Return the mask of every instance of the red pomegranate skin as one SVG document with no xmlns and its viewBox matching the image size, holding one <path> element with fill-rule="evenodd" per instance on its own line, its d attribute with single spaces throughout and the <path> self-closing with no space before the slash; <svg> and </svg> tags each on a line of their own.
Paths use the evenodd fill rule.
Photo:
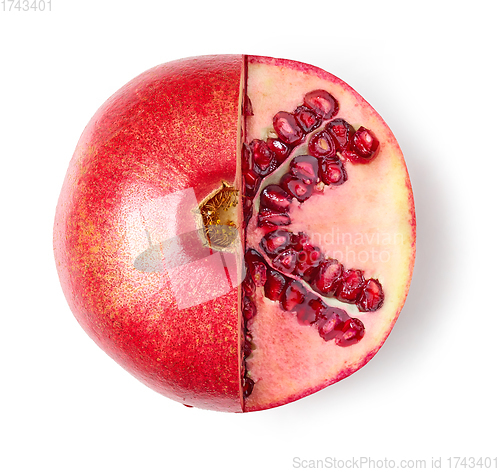
<svg viewBox="0 0 500 472">
<path fill-rule="evenodd" d="M 239 97 L 243 58 L 235 55 L 183 59 L 153 68 L 129 82 L 103 105 L 89 123 L 80 139 L 66 176 L 56 212 L 54 239 L 54 250 L 61 283 L 68 302 L 79 323 L 100 347 L 128 371 L 157 392 L 187 405 L 233 412 L 242 411 L 240 388 L 238 289 L 234 285 L 221 293 L 215 282 L 212 299 L 186 308 L 178 307 L 173 286 L 191 288 L 193 271 L 175 269 L 169 273 L 165 270 L 142 271 L 134 268 L 134 260 L 150 246 L 161 247 L 165 239 L 193 229 L 192 215 L 185 205 L 165 205 L 162 198 L 182 191 L 195 192 L 198 203 L 224 181 L 235 185 Z M 187 254 L 185 261 L 208 265 L 215 263 L 208 258 L 198 262 Z M 159 266 L 172 263 L 164 258 L 156 261 Z"/>
</svg>

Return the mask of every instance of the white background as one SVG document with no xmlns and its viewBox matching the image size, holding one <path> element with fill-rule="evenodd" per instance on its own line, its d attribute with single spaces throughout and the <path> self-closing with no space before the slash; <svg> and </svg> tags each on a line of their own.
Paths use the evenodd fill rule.
<svg viewBox="0 0 500 472">
<path fill-rule="evenodd" d="M 499 354 L 500 316 L 498 292 L 499 140 L 499 39 L 496 1 L 319 1 L 315 2 L 229 1 L 180 2 L 97 0 L 52 0 L 52 12 L 0 12 L 0 144 L 2 268 L 0 342 L 0 471 L 287 471 L 308 460 L 367 458 L 378 460 L 425 459 L 430 470 L 432 460 L 441 457 L 444 470 L 449 456 L 499 457 Z M 283 57 L 310 63 L 332 72 L 353 86 L 378 110 L 395 133 L 404 152 L 414 188 L 418 227 L 418 253 L 413 283 L 406 306 L 387 343 L 366 367 L 342 382 L 301 401 L 269 411 L 240 415 L 188 409 L 149 390 L 108 358 L 84 333 L 70 312 L 59 285 L 52 256 L 52 226 L 56 202 L 69 160 L 82 130 L 100 104 L 130 79 L 154 65 L 182 57 L 218 53 L 247 53 Z"/>
</svg>

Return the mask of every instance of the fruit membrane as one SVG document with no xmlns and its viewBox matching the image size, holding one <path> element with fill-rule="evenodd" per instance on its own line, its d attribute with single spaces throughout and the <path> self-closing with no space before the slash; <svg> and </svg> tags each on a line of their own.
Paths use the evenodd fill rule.
<svg viewBox="0 0 500 472">
<path fill-rule="evenodd" d="M 279 406 L 309 395 L 352 374 L 372 358 L 388 336 L 402 308 L 409 288 L 415 256 L 415 215 L 410 182 L 401 150 L 385 122 L 359 94 L 338 78 L 318 68 L 289 60 L 240 55 L 191 57 L 155 67 L 129 82 L 105 102 L 84 130 L 70 164 L 58 202 L 54 228 L 54 252 L 61 284 L 71 310 L 88 335 L 119 364 L 155 391 L 184 404 L 214 410 L 236 412 L 261 410 Z"/>
</svg>

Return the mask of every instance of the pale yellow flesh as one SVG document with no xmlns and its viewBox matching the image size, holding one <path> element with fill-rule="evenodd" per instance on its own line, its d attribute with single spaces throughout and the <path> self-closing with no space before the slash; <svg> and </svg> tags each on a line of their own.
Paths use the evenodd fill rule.
<svg viewBox="0 0 500 472">
<path fill-rule="evenodd" d="M 264 298 L 261 288 L 256 295 L 258 314 L 249 325 L 255 349 L 247 361 L 248 374 L 255 382 L 255 388 L 244 406 L 247 410 L 267 408 L 301 397 L 342 378 L 359 368 L 374 354 L 388 335 L 403 305 L 409 286 L 415 253 L 415 224 L 412 195 L 405 163 L 397 142 L 387 126 L 362 98 L 339 80 L 322 72 L 304 71 L 290 68 L 281 63 L 261 63 L 249 61 L 247 91 L 255 114 L 247 120 L 247 141 L 254 139 L 266 139 L 272 128 L 272 118 L 280 110 L 291 112 L 303 102 L 304 94 L 315 89 L 328 90 L 340 102 L 339 118 L 344 118 L 356 128 L 363 126 L 373 131 L 382 144 L 377 158 L 368 165 L 346 163 L 348 182 L 338 187 L 326 187 L 323 193 L 316 194 L 300 205 L 294 200 L 291 212 L 292 224 L 286 228 L 296 233 L 302 231 L 308 234 L 325 255 L 339 260 L 345 267 L 363 270 L 366 279 L 374 277 L 382 283 L 386 298 L 382 308 L 373 313 L 360 313 L 354 305 L 345 304 L 332 299 L 330 304 L 345 309 L 352 316 L 361 319 L 366 329 L 365 336 L 359 343 L 349 347 L 338 347 L 334 341 L 326 342 L 320 337 L 315 327 L 299 326 L 294 313 L 282 312 L 277 303 Z M 247 245 L 257 248 L 264 232 L 257 228 L 255 216 L 248 226 Z M 294 155 L 307 154 L 307 148 L 303 145 Z"/>
</svg>

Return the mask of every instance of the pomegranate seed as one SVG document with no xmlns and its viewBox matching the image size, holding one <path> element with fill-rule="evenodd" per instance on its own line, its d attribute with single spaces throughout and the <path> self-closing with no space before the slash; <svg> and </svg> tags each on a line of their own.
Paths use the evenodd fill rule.
<svg viewBox="0 0 500 472">
<path fill-rule="evenodd" d="M 255 289 L 256 287 L 254 282 L 250 274 L 247 274 L 245 278 L 242 283 L 242 287 L 244 292 L 246 296 L 253 296 L 255 293 Z"/>
<path fill-rule="evenodd" d="M 242 389 L 243 397 L 246 398 L 252 393 L 254 386 L 254 381 L 251 379 L 247 377 L 243 377 L 242 382 Z"/>
<path fill-rule="evenodd" d="M 250 144 L 250 148 L 253 153 L 253 168 L 256 173 L 262 176 L 265 176 L 273 172 L 277 167 L 278 163 L 274 154 L 269 148 L 265 142 L 261 140 L 253 140 Z"/>
<path fill-rule="evenodd" d="M 290 242 L 292 233 L 288 232 L 289 231 L 279 229 L 268 233 L 261 239 L 260 245 L 265 252 L 269 256 L 275 256 L 290 246 Z"/>
<path fill-rule="evenodd" d="M 298 253 L 297 256 L 297 262 L 294 274 L 299 276 L 308 282 L 311 278 L 311 275 L 323 260 L 323 257 L 319 248 L 315 247 L 311 245 L 308 245 Z"/>
<path fill-rule="evenodd" d="M 320 299 L 316 297 L 311 298 L 301 305 L 297 306 L 297 319 L 299 324 L 306 325 L 310 325 L 316 323 L 321 316 L 323 312 L 327 309 L 327 305 Z"/>
<path fill-rule="evenodd" d="M 360 312 L 369 312 L 374 311 L 381 307 L 383 303 L 384 297 L 384 293 L 381 285 L 379 281 L 375 279 L 370 279 L 366 281 L 361 296 L 358 301 L 357 306 Z"/>
<path fill-rule="evenodd" d="M 290 216 L 286 213 L 282 213 L 274 210 L 264 209 L 259 212 L 257 224 L 259 228 L 265 226 L 269 227 L 280 226 L 285 226 L 291 224 Z"/>
<path fill-rule="evenodd" d="M 295 117 L 297 122 L 304 132 L 308 133 L 316 129 L 320 126 L 321 122 L 321 117 L 317 116 L 315 112 L 309 108 L 305 106 L 299 106 L 294 112 Z"/>
<path fill-rule="evenodd" d="M 264 286 L 266 279 L 267 267 L 268 267 L 264 259 L 258 252 L 253 249 L 249 249 L 245 255 L 245 261 L 249 272 L 256 286 Z"/>
<path fill-rule="evenodd" d="M 290 174 L 284 174 L 280 182 L 280 186 L 291 196 L 296 198 L 299 202 L 303 202 L 309 198 L 312 194 L 313 190 L 313 185 L 305 183 L 303 180 Z"/>
<path fill-rule="evenodd" d="M 304 249 L 304 247 L 308 247 L 308 245 L 310 245 L 308 236 L 304 233 L 302 232 L 296 233 L 298 234 L 291 233 L 291 244 L 296 251 L 300 251 Z"/>
<path fill-rule="evenodd" d="M 321 262 L 318 269 L 312 278 L 311 284 L 314 289 L 321 294 L 327 296 L 333 296 L 337 288 L 337 286 L 342 277 L 343 267 L 337 259 L 328 259 L 323 262 Z"/>
<path fill-rule="evenodd" d="M 360 127 L 351 138 L 348 144 L 347 149 L 348 158 L 357 162 L 368 162 L 375 157 L 379 147 L 379 142 L 372 132 L 364 127 Z"/>
<path fill-rule="evenodd" d="M 251 355 L 252 351 L 252 344 L 250 340 L 246 339 L 245 339 L 243 347 L 243 353 L 245 358 Z"/>
<path fill-rule="evenodd" d="M 243 115 L 246 116 L 252 116 L 254 115 L 253 111 L 253 107 L 250 99 L 246 94 L 244 98 L 243 109 Z"/>
<path fill-rule="evenodd" d="M 345 270 L 339 283 L 336 293 L 336 298 L 341 301 L 348 303 L 356 303 L 356 302 L 362 293 L 365 281 L 363 275 L 363 274 L 360 270 L 348 269 L 350 270 Z"/>
<path fill-rule="evenodd" d="M 345 324 L 350 318 L 346 311 L 338 308 L 328 307 L 321 314 L 318 323 L 318 331 L 321 337 L 326 341 L 330 341 L 340 335 Z"/>
<path fill-rule="evenodd" d="M 284 273 L 289 274 L 293 273 L 295 269 L 297 261 L 297 252 L 293 249 L 290 248 L 285 250 L 276 256 L 273 260 L 273 266 L 277 269 Z"/>
<path fill-rule="evenodd" d="M 331 122 L 326 125 L 325 131 L 332 136 L 335 142 L 338 151 L 343 151 L 346 147 L 349 140 L 355 131 L 353 127 L 347 122 L 343 119 L 337 118 Z"/>
<path fill-rule="evenodd" d="M 318 174 L 319 168 L 317 159 L 311 156 L 307 155 L 295 156 L 290 163 L 290 170 L 292 174 L 300 179 L 307 184 L 315 184 L 319 182 Z"/>
<path fill-rule="evenodd" d="M 320 172 L 321 180 L 327 185 L 335 185 L 337 186 L 343 184 L 347 179 L 347 173 L 344 166 L 340 160 L 336 158 L 325 158 L 321 159 L 320 166 Z"/>
<path fill-rule="evenodd" d="M 346 321 L 342 329 L 342 334 L 339 334 L 336 339 L 336 343 L 340 346 L 345 347 L 354 344 L 358 342 L 363 338 L 365 329 L 363 323 L 358 318 L 352 318 Z"/>
<path fill-rule="evenodd" d="M 307 304 L 303 305 L 299 305 L 297 308 L 297 320 L 300 325 L 311 325 L 315 323 L 316 322 L 315 313 L 311 310 L 309 308 Z"/>
<path fill-rule="evenodd" d="M 269 209 L 281 212 L 287 212 L 289 209 L 292 201 L 292 197 L 282 188 L 278 185 L 270 185 L 265 187 L 260 196 L 260 207 Z"/>
<path fill-rule="evenodd" d="M 245 173 L 253 168 L 252 153 L 250 148 L 249 145 L 244 143 L 242 146 L 241 165 L 242 169 L 242 173 Z"/>
<path fill-rule="evenodd" d="M 308 148 L 311 155 L 318 158 L 323 157 L 328 157 L 335 156 L 336 150 L 335 142 L 331 135 L 325 131 L 319 131 L 312 136 L 309 142 Z"/>
<path fill-rule="evenodd" d="M 245 225 L 247 225 L 253 213 L 253 199 L 243 195 L 242 199 L 243 212 Z"/>
<path fill-rule="evenodd" d="M 319 116 L 326 120 L 331 118 L 338 113 L 339 106 L 337 100 L 329 93 L 324 90 L 315 90 L 306 94 L 304 100 L 305 105 L 313 110 Z"/>
<path fill-rule="evenodd" d="M 299 282 L 290 278 L 281 298 L 281 305 L 284 310 L 289 311 L 294 311 L 295 307 L 301 304 L 305 301 L 306 293 L 307 293 L 305 289 L 300 282 Z"/>
<path fill-rule="evenodd" d="M 302 130 L 298 124 L 293 114 L 284 111 L 280 111 L 274 116 L 273 121 L 273 125 L 276 132 L 281 141 L 287 144 L 295 145 L 302 141 L 304 134 Z"/>
<path fill-rule="evenodd" d="M 245 195 L 251 198 L 255 196 L 259 188 L 262 178 L 253 170 L 249 170 L 243 175 L 245 191 Z"/>
<path fill-rule="evenodd" d="M 267 275 L 267 279 L 264 288 L 264 292 L 266 297 L 271 300 L 276 301 L 280 299 L 283 293 L 287 280 L 282 274 L 275 270 L 269 268 Z"/>
<path fill-rule="evenodd" d="M 252 300 L 248 297 L 244 297 L 243 299 L 242 308 L 242 313 L 244 317 L 247 321 L 253 318 L 256 314 L 256 307 Z"/>
<path fill-rule="evenodd" d="M 311 310 L 307 303 L 304 303 L 296 306 L 294 311 L 296 312 L 297 320 L 300 325 L 304 325 L 306 326 L 314 324 L 316 320 L 314 311 Z"/>
<path fill-rule="evenodd" d="M 291 150 L 288 146 L 278 139 L 268 138 L 267 143 L 270 150 L 274 153 L 279 166 L 284 162 L 289 155 Z"/>
</svg>

